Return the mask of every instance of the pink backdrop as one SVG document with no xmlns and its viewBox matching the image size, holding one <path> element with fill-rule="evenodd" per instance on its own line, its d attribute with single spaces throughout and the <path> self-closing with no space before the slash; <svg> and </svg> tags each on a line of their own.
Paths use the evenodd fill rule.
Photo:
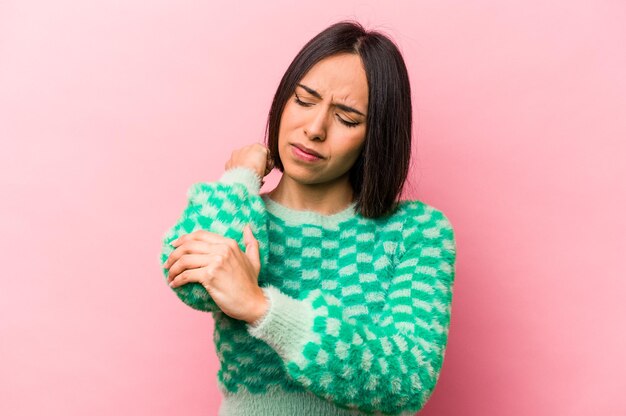
<svg viewBox="0 0 626 416">
<path fill-rule="evenodd" d="M 450 339 L 440 381 L 422 415 L 626 415 L 624 303 L 620 302 L 626 286 L 623 259 L 625 240 L 626 68 L 626 5 L 620 1 L 435 1 L 316 1 L 294 8 L 289 1 L 250 2 L 244 6 L 191 1 L 124 1 L 110 2 L 9 0 L 0 2 L 0 166 L 3 286 L 0 290 L 0 415 L 211 415 L 221 401 L 216 385 L 217 359 L 212 345 L 212 317 L 182 305 L 162 280 L 159 258 L 161 238 L 183 209 L 187 187 L 197 180 L 216 181 L 232 149 L 262 139 L 266 117 L 279 78 L 302 45 L 326 26 L 343 18 L 356 18 L 368 27 L 383 30 L 399 43 L 409 67 L 415 106 L 415 156 L 410 194 L 446 212 L 457 234 L 458 260 Z M 264 190 L 277 182 L 273 173 Z"/>
</svg>

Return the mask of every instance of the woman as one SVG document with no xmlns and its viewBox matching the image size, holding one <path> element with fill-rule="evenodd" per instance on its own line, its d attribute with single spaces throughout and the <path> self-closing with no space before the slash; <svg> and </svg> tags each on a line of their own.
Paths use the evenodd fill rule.
<svg viewBox="0 0 626 416">
<path fill-rule="evenodd" d="M 267 146 L 256 143 L 234 151 L 221 178 L 214 183 L 195 183 L 188 191 L 189 204 L 179 220 L 165 236 L 161 259 L 168 282 L 183 302 L 196 309 L 214 313 L 216 350 L 221 363 L 217 383 L 224 396 L 219 415 L 320 415 L 413 414 L 425 405 L 438 380 L 448 336 L 456 251 L 453 230 L 444 213 L 421 201 L 397 201 L 408 172 L 411 146 L 411 106 L 409 80 L 403 59 L 393 42 L 380 33 L 366 31 L 357 23 L 343 21 L 329 27 L 306 44 L 293 61 L 279 84 L 268 118 Z M 283 174 L 275 190 L 260 195 L 261 179 L 276 166 Z"/>
</svg>

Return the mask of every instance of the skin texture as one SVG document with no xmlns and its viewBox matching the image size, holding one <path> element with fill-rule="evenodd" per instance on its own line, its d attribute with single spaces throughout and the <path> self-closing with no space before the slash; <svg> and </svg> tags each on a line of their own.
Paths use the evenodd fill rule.
<svg viewBox="0 0 626 416">
<path fill-rule="evenodd" d="M 260 267 L 258 241 L 254 238 L 249 226 L 245 226 L 244 233 L 245 253 L 240 250 L 236 241 L 204 230 L 199 230 L 183 235 L 171 243 L 175 248 L 166 261 L 164 268 L 169 269 L 168 282 L 172 288 L 191 282 L 201 283 L 222 311 L 233 318 L 251 323 L 260 317 L 267 308 L 266 300 L 258 284 L 258 278 Z"/>
<path fill-rule="evenodd" d="M 284 167 L 284 173 L 278 185 L 269 195 L 274 200 L 293 209 L 314 211 L 324 214 L 330 214 L 343 210 L 353 199 L 353 194 L 348 177 L 348 172 L 358 157 L 364 145 L 366 129 L 366 116 L 347 112 L 335 106 L 336 103 L 346 104 L 367 116 L 368 92 L 366 75 L 359 56 L 352 54 L 342 54 L 326 58 L 314 65 L 299 83 L 316 90 L 324 99 L 320 99 L 298 86 L 284 108 L 280 124 L 278 144 L 280 157 Z M 302 162 L 292 154 L 292 147 L 294 143 L 301 144 L 320 153 L 325 159 L 312 163 Z M 347 127 L 341 120 L 360 123 L 354 127 Z M 296 98 L 304 102 L 305 106 L 296 102 Z"/>
<path fill-rule="evenodd" d="M 268 148 L 260 143 L 253 143 L 233 151 L 230 158 L 225 165 L 225 170 L 227 170 L 235 167 L 244 166 L 251 168 L 262 178 L 271 172 L 274 167 L 274 163 L 270 156 Z"/>
<path fill-rule="evenodd" d="M 347 174 L 362 150 L 365 138 L 368 101 L 367 79 L 359 55 L 341 54 L 325 58 L 310 69 L 299 83 L 316 91 L 322 98 L 317 97 L 299 85 L 286 104 L 281 119 L 278 142 L 279 154 L 285 170 L 277 186 L 269 195 L 273 200 L 293 209 L 314 211 L 327 215 L 342 211 L 354 198 Z M 245 254 L 234 240 L 203 230 L 198 230 L 182 236 L 172 243 L 177 248 L 171 253 L 164 266 L 169 269 L 168 282 L 175 287 L 191 282 L 201 283 L 222 311 L 233 318 L 252 323 L 264 315 L 269 305 L 258 283 L 260 265 L 258 243 L 248 226 L 244 230 Z M 253 143 L 233 151 L 224 169 L 240 166 L 251 167 L 262 179 L 273 169 L 274 163 L 269 156 L 269 151 L 263 144 Z M 302 161 L 292 153 L 293 144 L 300 144 L 319 153 L 323 158 L 312 163 Z M 342 104 L 358 110 L 362 115 L 346 111 L 335 104 Z M 357 123 L 354 127 L 347 126 L 344 122 Z"/>
</svg>

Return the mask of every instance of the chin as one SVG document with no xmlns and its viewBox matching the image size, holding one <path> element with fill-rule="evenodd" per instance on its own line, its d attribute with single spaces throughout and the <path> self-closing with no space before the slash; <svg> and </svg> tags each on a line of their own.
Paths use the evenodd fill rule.
<svg viewBox="0 0 626 416">
<path fill-rule="evenodd" d="M 285 175 L 290 178 L 294 181 L 303 184 L 309 184 L 313 179 L 311 176 L 301 172 L 293 172 L 293 170 L 287 169 L 282 173 Z"/>
<path fill-rule="evenodd" d="M 283 164 L 283 175 L 287 176 L 296 182 L 305 185 L 310 185 L 318 183 L 317 179 L 317 175 L 312 175 L 310 171 L 303 168 L 299 168 L 297 165 L 295 168 L 291 165 L 287 165 Z"/>
</svg>

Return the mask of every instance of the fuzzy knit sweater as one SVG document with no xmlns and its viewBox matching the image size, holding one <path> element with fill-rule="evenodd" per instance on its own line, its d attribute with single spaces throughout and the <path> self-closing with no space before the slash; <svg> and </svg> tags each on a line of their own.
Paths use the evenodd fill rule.
<svg viewBox="0 0 626 416">
<path fill-rule="evenodd" d="M 223 313 L 200 284 L 191 283 L 172 289 L 184 303 L 195 309 L 212 313 L 214 320 L 214 340 L 220 366 L 216 379 L 223 398 L 219 412 L 221 416 L 248 415 L 268 416 L 397 414 L 412 415 L 423 407 L 431 395 L 438 380 L 447 343 L 455 268 L 456 248 L 452 225 L 442 212 L 418 200 L 401 202 L 391 215 L 375 219 L 365 218 L 355 211 L 355 202 L 342 211 L 329 215 L 289 208 L 260 193 L 261 178 L 250 168 L 238 167 L 226 171 L 217 182 L 195 182 L 187 192 L 188 204 L 175 225 L 164 234 L 161 266 L 173 250 L 170 241 L 199 228 L 236 240 L 243 252 L 243 227 L 249 223 L 259 246 L 261 265 L 258 281 L 269 303 L 267 313 L 253 324 L 234 319 Z"/>
</svg>

